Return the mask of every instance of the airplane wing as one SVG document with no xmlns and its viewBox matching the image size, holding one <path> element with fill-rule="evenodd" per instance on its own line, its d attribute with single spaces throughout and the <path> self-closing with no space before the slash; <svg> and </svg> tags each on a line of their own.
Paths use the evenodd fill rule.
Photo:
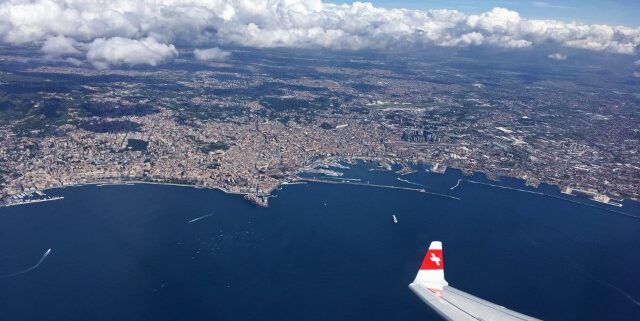
<svg viewBox="0 0 640 321">
<path fill-rule="evenodd" d="M 540 321 L 539 319 L 533 318 L 468 294 L 449 286 L 444 277 L 444 264 L 442 248 L 442 243 L 434 240 L 431 244 L 420 267 L 420 269 L 414 281 L 408 287 L 428 305 L 445 319 L 452 321 L 512 321 L 516 320 L 520 321 L 524 320 L 529 321 Z"/>
</svg>

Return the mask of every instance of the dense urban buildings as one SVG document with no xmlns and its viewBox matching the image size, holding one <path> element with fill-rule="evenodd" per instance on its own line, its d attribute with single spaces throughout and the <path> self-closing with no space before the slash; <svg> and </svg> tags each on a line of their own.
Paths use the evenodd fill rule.
<svg viewBox="0 0 640 321">
<path fill-rule="evenodd" d="M 230 58 L 216 62 L 202 62 L 185 55 L 171 64 L 149 68 L 100 69 L 30 56 L 22 50 L 4 48 L 0 59 L 0 197 L 6 204 L 20 200 L 14 196 L 29 191 L 80 184 L 137 181 L 185 184 L 246 194 L 257 203 L 282 183 L 296 180 L 300 172 L 325 160 L 371 160 L 383 163 L 422 163 L 484 173 L 491 178 L 502 176 L 521 178 L 534 187 L 541 182 L 553 184 L 570 193 L 585 193 L 600 201 L 640 198 L 640 120 L 638 82 L 628 82 L 628 75 L 611 71 L 604 58 L 584 57 L 593 67 L 563 62 L 538 64 L 548 57 L 526 52 L 528 63 L 514 63 L 498 52 L 494 57 L 471 58 L 479 54 L 460 50 L 452 57 L 437 53 L 418 56 L 356 52 L 347 53 L 276 49 L 235 50 Z"/>
</svg>

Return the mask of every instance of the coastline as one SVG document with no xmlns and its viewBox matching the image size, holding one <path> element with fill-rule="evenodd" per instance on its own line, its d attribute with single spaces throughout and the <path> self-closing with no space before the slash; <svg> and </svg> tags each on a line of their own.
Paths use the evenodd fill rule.
<svg viewBox="0 0 640 321">
<path fill-rule="evenodd" d="M 299 174 L 311 172 L 318 166 L 327 166 L 331 168 L 331 164 L 345 163 L 350 164 L 377 162 L 380 166 L 369 169 L 387 172 L 393 172 L 400 176 L 417 172 L 416 165 L 424 165 L 427 172 L 444 175 L 450 169 L 460 171 L 466 178 L 476 174 L 482 174 L 487 181 L 499 183 L 502 177 L 525 182 L 525 186 L 533 188 L 537 190 L 530 190 L 488 183 L 478 182 L 462 178 L 459 178 L 457 183 L 450 190 L 460 187 L 460 183 L 465 182 L 480 184 L 550 197 L 575 203 L 598 208 L 611 212 L 627 215 L 636 218 L 640 217 L 587 203 L 537 191 L 539 184 L 530 184 L 529 180 L 516 177 L 494 175 L 448 166 L 438 163 L 430 163 L 418 161 L 410 162 L 396 158 L 378 157 L 352 157 L 330 156 L 315 161 L 301 168 L 294 173 L 290 180 L 281 180 L 269 190 L 259 193 L 231 191 L 221 186 L 204 186 L 197 183 L 193 184 L 130 179 L 124 180 L 99 180 L 94 182 L 80 183 L 44 188 L 38 190 L 45 191 L 70 187 L 93 186 L 123 186 L 139 184 L 160 185 L 186 187 L 199 189 L 218 190 L 230 195 L 243 195 L 246 200 L 259 207 L 268 207 L 268 200 L 272 195 L 273 191 L 281 189 L 284 185 L 302 184 L 306 182 L 312 182 L 334 184 L 344 184 L 382 188 L 406 189 L 427 194 L 460 200 L 460 198 L 450 195 L 426 191 L 424 187 L 418 188 L 411 188 L 391 185 L 369 184 L 356 182 L 351 179 L 329 176 L 324 179 L 313 179 L 299 176 Z M 589 197 L 584 199 L 600 204 L 622 208 L 624 200 L 639 202 L 634 199 L 614 199 L 596 192 L 591 192 L 593 197 Z M 560 193 L 575 197 L 579 196 L 565 191 L 582 190 L 568 187 L 545 182 L 539 182 L 559 189 Z M 0 207 L 23 205 L 57 199 L 57 198 L 13 204 L 0 203 Z M 394 170 L 392 165 L 401 165 L 401 170 Z M 399 177 L 399 181 L 410 184 L 414 184 Z M 339 169 L 350 169 L 346 165 Z M 612 200 L 616 202 L 602 201 L 604 200 Z"/>
<path fill-rule="evenodd" d="M 54 196 L 52 197 L 47 198 L 43 199 L 40 199 L 21 201 L 18 203 L 5 204 L 0 206 L 1 207 L 9 207 L 23 205 L 52 201 L 64 199 L 64 197 L 58 196 Z"/>
<path fill-rule="evenodd" d="M 445 174 L 449 169 L 461 171 L 465 177 L 469 177 L 475 174 L 482 174 L 489 182 L 500 182 L 502 178 L 512 179 L 524 182 L 525 186 L 537 189 L 540 184 L 544 184 L 558 188 L 561 193 L 576 197 L 578 195 L 572 192 L 579 191 L 589 195 L 589 200 L 601 204 L 618 207 L 622 207 L 625 200 L 640 203 L 640 199 L 619 197 L 621 198 L 615 198 L 599 192 L 579 187 L 572 187 L 568 185 L 562 185 L 547 181 L 534 180 L 513 176 L 498 175 L 497 173 L 490 173 L 452 166 L 441 163 L 432 163 L 421 161 L 408 161 L 405 159 L 385 157 L 351 157 L 332 156 L 317 160 L 301 169 L 298 173 L 304 172 L 304 169 L 312 168 L 316 164 L 321 164 L 327 162 L 344 162 L 352 165 L 354 161 L 371 162 L 375 162 L 380 163 L 378 167 L 369 169 L 372 171 L 377 171 L 394 172 L 400 176 L 397 180 L 404 181 L 401 177 L 415 172 L 414 166 L 421 165 L 427 167 L 426 171 L 430 173 L 441 174 Z M 401 165 L 401 170 L 394 170 L 392 165 Z M 494 184 L 498 187 L 511 188 L 505 186 Z M 527 190 L 521 190 L 525 192 L 529 192 L 542 193 Z M 456 184 L 451 190 L 455 189 L 460 184 Z M 411 163 L 413 166 L 407 166 Z M 567 190 L 571 192 L 563 192 Z"/>
<path fill-rule="evenodd" d="M 45 188 L 34 190 L 34 191 L 40 191 L 44 192 L 52 190 L 88 186 L 94 186 L 98 187 L 109 186 L 133 186 L 137 184 L 172 186 L 185 187 L 197 189 L 219 190 L 227 194 L 238 195 L 246 195 L 250 193 L 233 192 L 221 187 L 211 187 L 192 184 L 187 184 L 164 182 L 155 182 L 139 180 L 124 180 L 119 182 L 109 181 L 99 181 L 93 182 L 72 184 Z M 49 199 L 35 200 L 12 204 L 0 204 L 0 208 L 5 207 L 17 206 L 56 200 L 62 199 L 65 197 L 59 197 L 55 196 Z"/>
<path fill-rule="evenodd" d="M 461 183 L 468 183 L 489 186 L 495 188 L 505 189 L 520 192 L 528 193 L 545 197 L 548 197 L 572 203 L 595 208 L 603 210 L 609 212 L 626 216 L 640 220 L 640 216 L 638 216 L 608 208 L 598 206 L 584 202 L 580 202 L 580 201 L 562 197 L 557 195 L 552 195 L 547 193 L 536 191 L 522 189 L 481 182 L 463 179 L 459 179 L 456 185 L 451 188 L 451 190 L 459 187 Z M 609 205 L 611 206 L 622 207 L 622 204 L 618 205 L 611 204 L 602 202 L 592 199 L 588 199 L 588 200 L 596 202 L 600 204 Z M 563 194 L 569 195 L 575 197 L 575 195 L 560 192 Z"/>
</svg>

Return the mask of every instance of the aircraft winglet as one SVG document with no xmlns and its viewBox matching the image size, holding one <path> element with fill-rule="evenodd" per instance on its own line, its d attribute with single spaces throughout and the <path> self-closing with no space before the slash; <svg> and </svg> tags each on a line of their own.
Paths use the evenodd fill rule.
<svg viewBox="0 0 640 321">
<path fill-rule="evenodd" d="M 433 241 L 430 246 L 423 260 L 418 273 L 413 283 L 422 284 L 431 289 L 437 290 L 441 290 L 443 287 L 448 285 L 444 277 L 444 262 L 442 246 L 442 242 L 438 241 Z"/>
<path fill-rule="evenodd" d="M 472 295 L 456 289 L 450 286 L 444 277 L 444 261 L 441 241 L 433 241 L 430 246 L 421 264 L 418 272 L 413 283 L 409 284 L 409 288 L 424 302 L 447 321 L 476 321 L 480 320 L 507 321 L 542 321 L 479 298 Z"/>
</svg>

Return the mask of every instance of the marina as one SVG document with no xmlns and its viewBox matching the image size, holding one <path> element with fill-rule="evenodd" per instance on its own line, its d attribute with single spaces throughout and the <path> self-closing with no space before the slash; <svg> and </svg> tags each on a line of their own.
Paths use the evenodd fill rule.
<svg viewBox="0 0 640 321">
<path fill-rule="evenodd" d="M 52 201 L 64 199 L 64 197 L 60 196 L 48 196 L 43 192 L 39 190 L 31 190 L 33 191 L 25 192 L 21 193 L 8 198 L 4 200 L 4 204 L 0 203 L 0 207 L 5 206 L 7 207 L 12 206 L 22 205 Z"/>
</svg>

